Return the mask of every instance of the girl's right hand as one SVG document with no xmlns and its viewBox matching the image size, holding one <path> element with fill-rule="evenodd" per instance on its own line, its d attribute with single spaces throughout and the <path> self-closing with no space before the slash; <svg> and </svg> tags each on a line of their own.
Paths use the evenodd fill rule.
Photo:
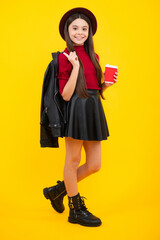
<svg viewBox="0 0 160 240">
<path fill-rule="evenodd" d="M 80 65 L 78 58 L 75 51 L 74 52 L 70 52 L 69 55 L 67 53 L 63 52 L 63 53 L 68 59 L 70 63 L 71 61 L 71 65 L 72 63 L 73 67 L 75 66 L 79 67 Z"/>
</svg>

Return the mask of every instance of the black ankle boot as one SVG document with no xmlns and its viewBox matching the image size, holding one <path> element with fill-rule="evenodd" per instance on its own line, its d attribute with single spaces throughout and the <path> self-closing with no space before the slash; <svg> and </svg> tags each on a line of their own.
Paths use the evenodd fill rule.
<svg viewBox="0 0 160 240">
<path fill-rule="evenodd" d="M 49 199 L 51 202 L 52 207 L 58 212 L 61 213 L 63 212 L 65 208 L 63 203 L 63 199 L 66 194 L 67 194 L 65 186 L 64 181 L 60 181 L 58 180 L 57 182 L 58 184 L 54 186 L 48 188 L 44 188 L 43 191 L 43 193 L 46 199 Z"/>
<path fill-rule="evenodd" d="M 78 192 L 77 196 L 71 197 L 68 196 L 68 204 L 70 209 L 69 214 L 68 221 L 71 223 L 77 223 L 84 226 L 94 227 L 99 226 L 102 224 L 101 220 L 88 211 L 87 210 L 87 209 L 84 202 L 84 197 L 81 197 Z"/>
</svg>

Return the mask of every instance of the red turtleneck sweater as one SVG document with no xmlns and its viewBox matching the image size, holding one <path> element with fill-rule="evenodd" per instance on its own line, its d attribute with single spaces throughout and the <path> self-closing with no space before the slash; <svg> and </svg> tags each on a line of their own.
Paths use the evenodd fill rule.
<svg viewBox="0 0 160 240">
<path fill-rule="evenodd" d="M 86 88 L 89 89 L 96 89 L 100 90 L 101 88 L 99 87 L 98 80 L 96 74 L 96 70 L 89 56 L 85 50 L 84 45 L 80 46 L 74 46 L 75 49 L 78 55 L 82 62 L 84 69 L 84 74 L 86 82 Z M 63 89 L 69 78 L 72 70 L 72 65 L 68 60 L 66 56 L 62 53 L 60 53 L 58 57 L 59 67 L 58 79 L 59 81 L 59 91 L 61 95 L 63 91 Z M 68 54 L 70 53 L 66 47 L 64 51 L 65 52 Z M 99 62 L 99 57 L 96 53 L 96 56 Z"/>
</svg>

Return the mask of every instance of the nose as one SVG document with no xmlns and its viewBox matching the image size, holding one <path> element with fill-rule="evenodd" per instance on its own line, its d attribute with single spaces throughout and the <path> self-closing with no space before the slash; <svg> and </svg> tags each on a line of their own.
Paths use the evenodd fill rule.
<svg viewBox="0 0 160 240">
<path fill-rule="evenodd" d="M 79 29 L 77 33 L 80 35 L 82 34 L 82 30 Z"/>
</svg>

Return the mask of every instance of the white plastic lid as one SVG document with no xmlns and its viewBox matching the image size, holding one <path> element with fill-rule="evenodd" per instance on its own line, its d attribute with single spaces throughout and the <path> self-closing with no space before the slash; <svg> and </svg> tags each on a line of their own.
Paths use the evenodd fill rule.
<svg viewBox="0 0 160 240">
<path fill-rule="evenodd" d="M 105 67 L 116 68 L 118 69 L 118 67 L 113 65 L 108 64 L 107 63 Z"/>
</svg>

